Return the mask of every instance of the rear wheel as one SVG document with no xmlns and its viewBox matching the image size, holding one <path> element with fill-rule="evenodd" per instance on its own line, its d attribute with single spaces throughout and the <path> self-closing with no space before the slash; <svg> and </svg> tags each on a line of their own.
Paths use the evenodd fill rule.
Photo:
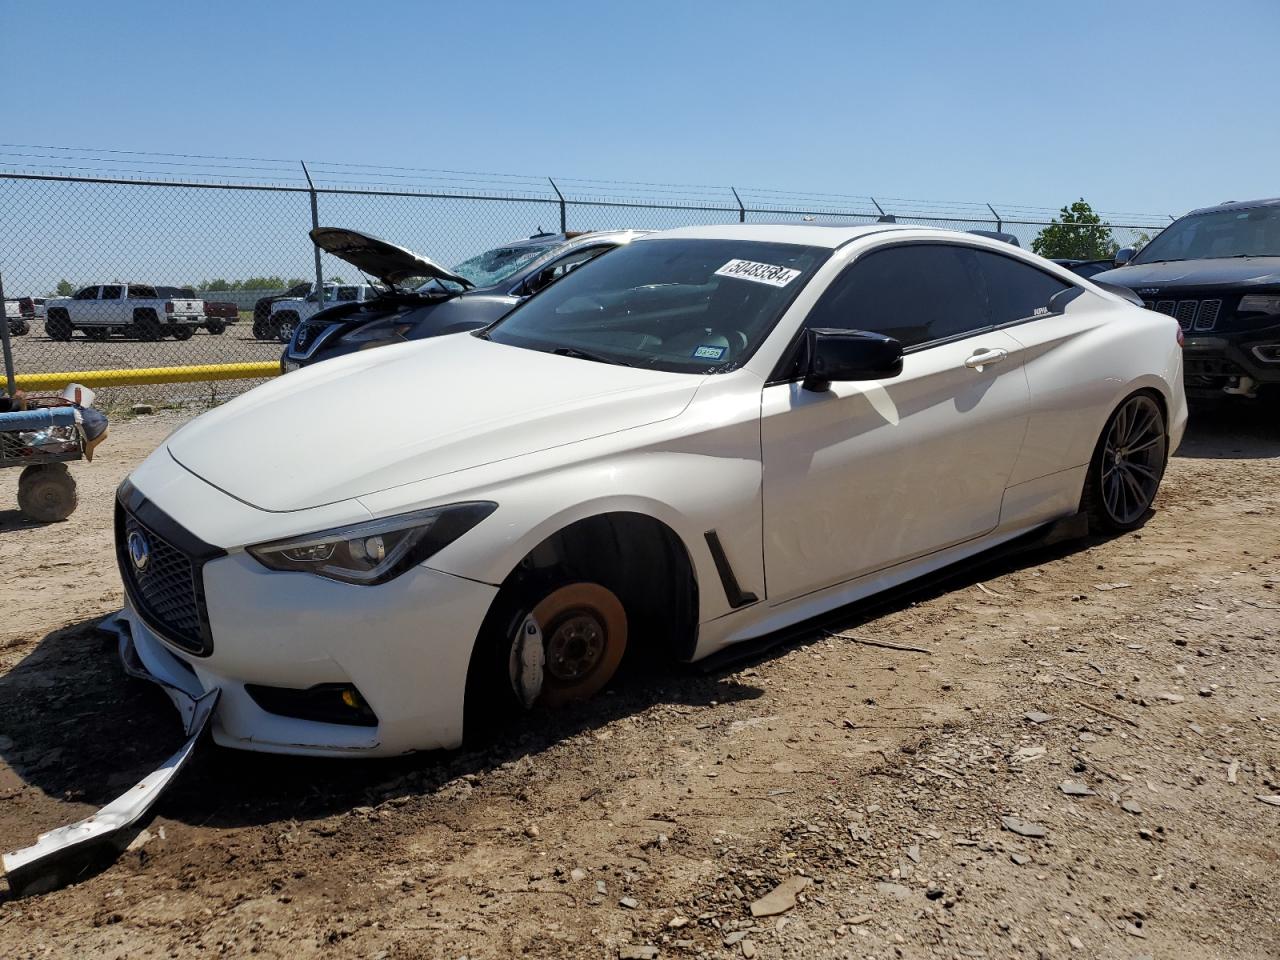
<svg viewBox="0 0 1280 960">
<path fill-rule="evenodd" d="M 36 522 L 50 523 L 64 520 L 74 512 L 78 503 L 76 482 L 65 463 L 53 463 L 27 466 L 19 478 L 18 505 L 23 515 Z"/>
<path fill-rule="evenodd" d="M 10 323 L 10 333 L 14 336 L 22 336 L 27 334 L 30 328 L 27 320 L 17 320 Z"/>
<path fill-rule="evenodd" d="M 190 340 L 194 333 L 194 328 L 186 325 L 171 327 L 168 332 L 175 340 L 182 341 Z"/>
<path fill-rule="evenodd" d="M 133 330 L 140 339 L 151 341 L 160 340 L 163 336 L 163 329 L 155 312 L 150 310 L 140 310 L 134 314 Z"/>
<path fill-rule="evenodd" d="M 48 313 L 46 320 L 46 331 L 50 339 L 57 341 L 67 341 L 71 339 L 73 330 L 68 313 L 62 310 L 55 310 Z"/>
<path fill-rule="evenodd" d="M 1126 399 L 1111 416 L 1098 443 L 1087 475 L 1082 505 L 1088 517 L 1091 531 L 1097 533 L 1125 532 L 1140 527 L 1146 520 L 1162 479 L 1168 456 L 1168 435 L 1164 413 L 1158 401 L 1149 393 L 1138 393 Z"/>
<path fill-rule="evenodd" d="M 224 333 L 226 329 L 226 323 L 217 319 L 206 323 L 206 328 L 209 334 L 214 335 L 220 335 Z"/>
</svg>

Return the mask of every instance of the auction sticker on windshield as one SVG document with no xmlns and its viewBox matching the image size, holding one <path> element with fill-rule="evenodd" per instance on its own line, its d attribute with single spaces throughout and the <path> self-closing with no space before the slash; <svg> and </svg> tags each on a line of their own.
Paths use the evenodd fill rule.
<svg viewBox="0 0 1280 960">
<path fill-rule="evenodd" d="M 780 266 L 738 259 L 734 259 L 715 271 L 716 275 L 748 280 L 783 288 L 799 275 L 802 271 Z"/>
</svg>

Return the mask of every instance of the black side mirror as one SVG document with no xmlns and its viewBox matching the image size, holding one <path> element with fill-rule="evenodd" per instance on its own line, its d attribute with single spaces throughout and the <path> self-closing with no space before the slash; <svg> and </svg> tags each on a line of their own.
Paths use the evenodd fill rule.
<svg viewBox="0 0 1280 960">
<path fill-rule="evenodd" d="M 854 381 L 890 378 L 902 373 L 902 345 L 892 337 L 866 331 L 823 328 L 811 328 L 806 331 L 807 351 L 803 387 L 808 390 L 821 392 L 829 388 L 832 381 Z"/>
<path fill-rule="evenodd" d="M 1133 259 L 1137 252 L 1135 248 L 1131 247 L 1125 247 L 1120 249 L 1114 254 L 1113 263 L 1115 267 L 1121 267 L 1126 265 Z"/>
</svg>

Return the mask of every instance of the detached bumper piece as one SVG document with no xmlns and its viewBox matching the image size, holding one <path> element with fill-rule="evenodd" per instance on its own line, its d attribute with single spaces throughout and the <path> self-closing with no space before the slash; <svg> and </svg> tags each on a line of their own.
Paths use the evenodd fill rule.
<svg viewBox="0 0 1280 960">
<path fill-rule="evenodd" d="M 129 790 L 84 820 L 42 834 L 33 845 L 1 856 L 12 897 L 21 897 L 49 891 L 74 881 L 90 867 L 117 856 L 131 840 L 137 827 L 188 762 L 217 704 L 220 690 L 215 688 L 197 698 L 151 675 L 138 659 L 128 627 L 115 617 L 110 617 L 99 628 L 119 636 L 121 660 L 131 675 L 158 683 L 179 708 L 187 738 L 183 745 L 158 768 Z"/>
</svg>

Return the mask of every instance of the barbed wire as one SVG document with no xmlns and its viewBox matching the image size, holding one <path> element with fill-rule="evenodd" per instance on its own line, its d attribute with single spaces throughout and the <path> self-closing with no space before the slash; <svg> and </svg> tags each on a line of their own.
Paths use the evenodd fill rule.
<svg viewBox="0 0 1280 960">
<path fill-rule="evenodd" d="M 739 200 L 758 206 L 784 205 L 817 213 L 845 212 L 851 215 L 891 213 L 901 216 L 924 216 L 942 214 L 988 220 L 993 216 L 1010 220 L 1049 220 L 1059 215 L 1059 207 L 1000 201 L 963 201 L 786 189 L 775 187 L 560 176 L 316 159 L 307 163 L 318 186 L 383 187 L 394 185 L 427 189 L 446 189 L 471 196 L 492 198 L 517 188 L 534 200 L 557 198 L 551 182 L 569 199 L 580 201 L 676 202 L 683 201 L 733 210 Z M 70 170 L 85 176 L 131 174 L 175 183 L 216 181 L 221 185 L 267 181 L 294 184 L 307 182 L 298 160 L 275 158 L 0 142 L 0 171 L 36 173 Z M 1168 222 L 1165 214 L 1095 210 L 1105 220 L 1133 220 L 1157 226 Z"/>
</svg>

